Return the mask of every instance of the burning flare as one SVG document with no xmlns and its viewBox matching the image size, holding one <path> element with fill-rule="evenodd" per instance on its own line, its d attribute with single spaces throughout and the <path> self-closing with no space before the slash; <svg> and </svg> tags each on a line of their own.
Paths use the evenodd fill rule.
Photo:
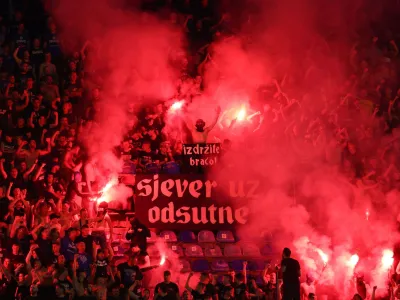
<svg viewBox="0 0 400 300">
<path fill-rule="evenodd" d="M 237 116 L 236 117 L 238 121 L 242 121 L 246 119 L 246 111 L 245 107 L 243 107 L 237 112 Z"/>
<path fill-rule="evenodd" d="M 366 217 L 367 222 L 369 219 L 370 213 L 368 208 L 367 208 L 365 213 Z"/>
<path fill-rule="evenodd" d="M 110 194 L 110 190 L 116 185 L 118 184 L 118 178 L 116 177 L 112 177 L 107 183 L 100 191 L 100 196 L 95 198 L 92 198 L 92 200 L 98 202 L 96 203 L 106 202 L 108 203 L 112 201 L 112 198 Z"/>
<path fill-rule="evenodd" d="M 184 101 L 185 100 L 179 100 L 181 101 L 176 101 L 170 106 L 170 110 L 172 111 L 176 111 L 181 109 L 183 107 Z"/>
<path fill-rule="evenodd" d="M 328 255 L 321 250 L 322 249 L 317 248 L 316 250 L 317 252 L 320 256 L 325 266 L 327 265 L 328 261 Z"/>
<path fill-rule="evenodd" d="M 166 261 L 166 259 L 165 255 L 162 255 L 160 263 L 160 266 L 164 265 Z"/>
<path fill-rule="evenodd" d="M 383 268 L 387 270 L 391 268 L 393 264 L 394 260 L 393 256 L 394 254 L 392 250 L 386 249 L 382 251 L 382 257 L 381 261 L 382 267 Z"/>
<path fill-rule="evenodd" d="M 357 254 L 353 254 L 350 259 L 349 262 L 350 266 L 354 267 L 353 268 L 358 264 L 359 260 L 359 256 Z"/>
</svg>

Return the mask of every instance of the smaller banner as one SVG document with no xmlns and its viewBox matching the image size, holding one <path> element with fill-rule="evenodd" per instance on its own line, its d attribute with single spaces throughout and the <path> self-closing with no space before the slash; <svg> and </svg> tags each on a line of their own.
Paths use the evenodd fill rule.
<svg viewBox="0 0 400 300">
<path fill-rule="evenodd" d="M 211 167 L 217 164 L 219 159 L 219 155 L 221 154 L 221 147 L 219 143 L 209 143 L 205 144 L 184 144 L 182 151 L 184 163 L 187 166 L 191 168 L 202 167 L 206 168 L 207 167 Z"/>
</svg>

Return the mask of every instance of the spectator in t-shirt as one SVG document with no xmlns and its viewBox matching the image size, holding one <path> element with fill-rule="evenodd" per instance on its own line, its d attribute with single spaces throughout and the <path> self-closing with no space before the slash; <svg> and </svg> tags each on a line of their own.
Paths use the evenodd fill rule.
<svg viewBox="0 0 400 300">
<path fill-rule="evenodd" d="M 75 243 L 78 234 L 78 230 L 74 228 L 70 228 L 67 233 L 65 237 L 61 240 L 61 252 L 65 257 L 67 261 L 73 261 L 74 257 L 74 256 L 77 252 L 77 249 Z"/>
<path fill-rule="evenodd" d="M 137 280 L 142 280 L 143 276 L 137 264 L 137 256 L 135 255 L 130 255 L 127 262 L 118 265 L 118 276 L 120 280 L 122 285 L 126 288 L 128 288 Z"/>
<path fill-rule="evenodd" d="M 300 279 L 299 279 L 301 275 L 299 262 L 291 257 L 291 250 L 288 248 L 284 248 L 282 256 L 281 266 L 282 272 L 283 283 L 282 288 L 283 300 L 287 300 L 300 299 Z"/>
<path fill-rule="evenodd" d="M 171 273 L 169 270 L 165 270 L 167 271 L 164 271 L 164 281 L 156 285 L 154 292 L 154 299 L 163 298 L 163 299 L 167 298 L 172 300 L 179 300 L 180 296 L 179 292 L 179 288 L 177 284 L 171 281 Z M 167 296 L 161 296 L 165 294 L 166 292 Z"/>
<path fill-rule="evenodd" d="M 39 73 L 39 77 L 40 79 L 44 77 L 45 75 L 57 76 L 57 72 L 56 67 L 53 63 L 52 65 L 51 58 L 52 58 L 51 53 L 48 52 L 45 54 L 44 61 L 40 66 Z M 46 72 L 45 71 L 46 67 L 48 71 L 46 75 Z"/>
</svg>

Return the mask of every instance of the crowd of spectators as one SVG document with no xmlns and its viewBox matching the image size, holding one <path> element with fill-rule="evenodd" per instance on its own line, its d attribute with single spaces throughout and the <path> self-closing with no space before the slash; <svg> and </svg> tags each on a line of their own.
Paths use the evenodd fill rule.
<svg viewBox="0 0 400 300">
<path fill-rule="evenodd" d="M 11 15 L 0 19 L 0 100 L 2 104 L 1 118 L 0 193 L 0 243 L 1 247 L 0 282 L 0 297 L 6 299 L 90 299 L 147 299 L 153 295 L 161 299 L 208 299 L 212 298 L 235 299 L 253 298 L 276 299 L 276 278 L 274 272 L 264 272 L 265 285 L 259 286 L 244 273 L 224 275 L 221 284 L 207 274 L 202 274 L 196 288 L 191 288 L 189 276 L 184 292 L 171 281 L 171 273 L 166 271 L 162 282 L 153 291 L 141 285 L 144 274 L 138 266 L 136 255 L 129 255 L 128 261 L 117 266 L 113 263 L 112 234 L 112 223 L 104 208 L 96 209 L 95 217 L 88 203 L 74 201 L 75 197 L 95 196 L 91 188 L 80 189 L 79 184 L 87 179 L 81 177 L 83 154 L 78 142 L 79 134 L 86 122 L 94 118 L 96 101 L 101 97 L 101 87 L 88 89 L 85 80 L 85 48 L 68 58 L 63 55 L 54 20 L 48 16 L 45 26 L 37 26 L 29 11 L 15 9 Z M 325 97 L 323 91 L 316 95 L 291 94 L 292 86 L 277 79 L 270 88 L 274 99 L 267 99 L 254 121 L 253 134 L 262 134 L 266 127 L 283 130 L 294 149 L 309 149 L 300 145 L 310 145 L 318 150 L 323 161 L 338 167 L 352 185 L 376 196 L 399 186 L 400 172 L 399 150 L 400 144 L 396 130 L 400 116 L 400 106 L 397 79 L 398 49 L 395 36 L 386 40 L 371 36 L 369 42 L 356 44 L 349 55 L 349 77 L 335 97 Z M 132 105 L 127 108 L 127 114 L 135 113 L 138 122 L 130 124 L 130 128 L 116 152 L 137 173 L 154 172 L 176 168 L 181 164 L 182 144 L 188 141 L 180 131 L 165 132 L 165 104 L 159 103 L 137 113 Z M 183 96 L 201 94 L 204 65 L 212 59 L 207 50 L 214 40 L 233 35 L 236 31 L 230 24 L 230 15 L 225 13 L 218 16 L 206 0 L 198 1 L 174 1 L 167 18 L 174 24 L 179 24 L 189 39 L 188 59 L 178 91 Z M 317 96 L 323 101 L 321 110 L 312 111 L 310 101 Z M 190 91 L 184 90 L 184 83 L 189 81 Z M 105 236 L 105 226 L 111 231 L 109 237 Z M 145 5 L 142 9 L 153 10 L 154 6 Z M 363 122 L 351 122 L 355 115 Z M 312 70 L 301 76 L 312 76 Z"/>
</svg>

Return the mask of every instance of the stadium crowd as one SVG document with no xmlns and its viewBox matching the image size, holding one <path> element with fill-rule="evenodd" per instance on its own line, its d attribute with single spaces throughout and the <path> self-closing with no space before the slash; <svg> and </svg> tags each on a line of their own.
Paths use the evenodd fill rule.
<svg viewBox="0 0 400 300">
<path fill-rule="evenodd" d="M 79 144 L 79 134 L 86 123 L 95 120 L 96 104 L 101 97 L 101 87 L 88 88 L 85 69 L 86 45 L 71 57 L 65 57 L 57 32 L 57 25 L 51 17 L 30 8 L 16 7 L 11 15 L 0 17 L 0 99 L 1 103 L 0 208 L 0 298 L 5 299 L 146 299 L 153 296 L 158 299 L 276 299 L 276 272 L 267 268 L 263 274 L 264 284 L 257 284 L 253 278 L 247 279 L 245 265 L 243 273 L 225 274 L 221 283 L 207 273 L 202 274 L 196 287 L 190 283 L 191 273 L 183 292 L 172 280 L 170 271 L 165 271 L 163 281 L 152 290 L 142 284 L 142 278 L 147 275 L 138 266 L 136 254 L 129 254 L 126 262 L 115 266 L 111 247 L 113 224 L 107 213 L 107 206 L 100 206 L 93 215 L 89 203 L 77 203 L 74 199 L 97 195 L 90 188 L 80 189 L 80 183 L 86 180 L 80 173 L 86 158 Z M 263 134 L 267 127 L 285 134 L 295 150 L 301 148 L 298 143 L 310 145 L 319 151 L 321 160 L 340 169 L 351 184 L 376 197 L 400 186 L 400 141 L 397 133 L 400 117 L 400 92 L 398 84 L 398 36 L 392 38 L 368 36 L 369 41 L 356 44 L 349 55 L 349 76 L 335 99 L 318 94 L 323 101 L 316 111 L 308 103 L 313 95 L 291 94 L 290 80 L 276 80 L 263 91 L 265 103 L 252 121 L 252 134 Z M 162 172 L 165 165 L 178 169 L 182 166 L 182 144 L 189 141 L 182 132 L 168 132 L 164 130 L 166 105 L 159 103 L 142 108 L 127 106 L 127 113 L 138 117 L 115 152 L 133 167 L 133 173 Z M 167 17 L 172 23 L 181 25 L 191 42 L 187 62 L 176 94 L 182 99 L 201 94 L 203 68 L 212 58 L 208 50 L 214 40 L 235 35 L 235 28 L 231 27 L 229 12 L 216 17 L 210 3 L 204 1 L 173 1 L 173 10 Z M 133 248 L 137 248 L 137 242 L 129 233 Z M 230 145 L 234 140 L 225 139 L 224 146 Z M 356 114 L 362 122 L 351 122 Z M 107 239 L 104 228 L 109 228 L 110 234 Z M 300 76 L 313 76 L 311 71 Z M 312 294 L 302 299 L 315 299 Z M 133 220 L 131 227 L 140 226 Z M 146 251 L 140 243 L 139 251 Z M 216 126 L 216 137 L 220 129 Z"/>
</svg>

